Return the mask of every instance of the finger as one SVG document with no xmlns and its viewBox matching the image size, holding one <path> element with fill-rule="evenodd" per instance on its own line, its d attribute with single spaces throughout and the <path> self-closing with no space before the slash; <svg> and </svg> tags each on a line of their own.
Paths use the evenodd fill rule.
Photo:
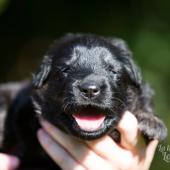
<svg viewBox="0 0 170 170">
<path fill-rule="evenodd" d="M 44 129 L 50 134 L 53 139 L 65 148 L 67 148 L 67 150 L 76 150 L 78 149 L 76 157 L 80 158 L 80 160 L 83 155 L 84 157 L 83 153 L 84 155 L 87 151 L 89 149 L 85 146 L 82 146 L 82 143 L 78 141 L 75 140 L 66 134 L 62 132 L 58 129 L 46 121 L 44 120 L 40 122 L 42 123 L 41 124 Z M 78 146 L 80 147 L 77 147 Z"/>
<path fill-rule="evenodd" d="M 69 136 L 64 133 L 63 133 L 58 129 L 54 127 L 54 126 L 47 122 L 48 121 L 43 120 L 42 122 L 41 120 L 41 124 L 44 129 L 58 142 L 62 145 L 64 144 L 68 149 L 69 148 L 75 149 L 78 147 L 76 146 L 80 146 L 83 144 L 80 142 L 75 140 Z M 110 137 L 106 136 L 104 137 L 103 138 L 101 143 L 100 141 L 102 140 L 100 139 L 89 142 L 88 141 L 86 142 L 90 147 L 100 151 L 103 152 L 103 151 L 110 152 L 110 146 L 112 146 L 113 150 L 116 152 L 121 152 L 124 150 L 118 146 Z M 84 149 L 84 152 L 87 152 L 87 147 L 84 148 L 82 147 Z M 82 151 L 80 152 L 83 152 L 83 149 Z M 101 149 L 102 147 L 102 151 Z M 63 142 L 64 140 L 64 143 Z M 80 150 L 80 147 L 79 148 Z"/>
<path fill-rule="evenodd" d="M 94 141 L 87 142 L 88 145 L 92 150 L 105 159 L 113 163 L 115 162 L 115 166 L 116 165 L 122 164 L 122 158 L 126 158 L 126 161 L 131 160 L 133 156 L 134 155 L 130 152 L 121 147 L 116 143 L 108 136 L 106 136 L 102 138 Z"/>
<path fill-rule="evenodd" d="M 123 116 L 120 122 L 119 123 L 117 128 L 118 130 L 121 134 L 121 145 L 127 149 L 130 150 L 135 151 L 136 148 L 135 147 L 138 141 L 138 123 L 136 118 L 133 114 L 128 111 L 126 111 Z"/>
<path fill-rule="evenodd" d="M 86 144 L 76 140 L 67 135 L 63 133 L 52 125 L 47 122 L 47 121 L 40 122 L 44 128 L 59 144 L 66 149 L 69 153 L 75 160 L 81 164 L 87 169 L 93 170 L 94 169 L 103 170 L 104 167 L 108 167 L 105 169 L 110 169 L 109 164 L 98 155 L 86 145 Z"/>
<path fill-rule="evenodd" d="M 148 145 L 146 149 L 145 156 L 145 166 L 148 167 L 151 163 L 153 159 L 158 143 L 158 140 L 154 140 L 152 141 L 148 144 Z"/>
<path fill-rule="evenodd" d="M 48 154 L 54 161 L 56 163 L 64 170 L 74 169 L 75 170 L 85 170 L 85 168 L 81 166 L 78 162 L 71 157 L 71 155 L 55 141 L 47 134 L 44 130 L 40 129 L 37 134 L 38 136 L 39 141 L 41 145 Z"/>
<path fill-rule="evenodd" d="M 16 169 L 19 165 L 19 159 L 13 156 L 11 156 L 4 154 L 0 154 L 0 170 L 12 170 Z"/>
</svg>

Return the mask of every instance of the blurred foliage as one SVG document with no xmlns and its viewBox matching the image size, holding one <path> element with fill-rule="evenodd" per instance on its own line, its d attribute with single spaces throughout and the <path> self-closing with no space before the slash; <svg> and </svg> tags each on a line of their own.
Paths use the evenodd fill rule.
<svg viewBox="0 0 170 170">
<path fill-rule="evenodd" d="M 6 11 L 7 5 L 8 7 L 9 1 L 7 0 L 0 0 L 0 15 L 5 9 Z"/>
<path fill-rule="evenodd" d="M 137 0 L 102 1 L 93 1 L 85 0 L 87 1 L 45 0 L 0 0 L 0 55 L 1 63 L 0 82 L 18 80 L 31 77 L 31 73 L 34 72 L 42 56 L 54 39 L 59 37 L 68 32 L 87 32 L 99 34 L 107 36 L 114 36 L 123 38 L 127 41 L 134 54 L 134 58 L 140 66 L 146 80 L 149 81 L 152 86 L 155 90 L 155 100 L 156 110 L 165 121 L 170 130 L 169 120 L 170 122 L 170 93 L 169 89 L 170 79 L 170 10 L 170 0 Z M 169 164 L 164 161 L 160 152 L 158 150 L 151 169 L 156 170 L 170 170 L 170 162 Z M 170 145 L 170 136 L 165 145 Z"/>
</svg>

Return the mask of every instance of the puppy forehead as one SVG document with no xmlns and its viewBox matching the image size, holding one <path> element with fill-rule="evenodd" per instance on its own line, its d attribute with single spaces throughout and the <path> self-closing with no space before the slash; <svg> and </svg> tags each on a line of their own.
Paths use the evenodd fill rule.
<svg viewBox="0 0 170 170">
<path fill-rule="evenodd" d="M 109 63 L 114 60 L 114 56 L 113 55 L 107 48 L 99 46 L 88 48 L 90 47 L 82 46 L 78 46 L 74 47 L 70 56 L 71 57 L 67 62 L 68 65 L 74 63 L 80 62 L 81 63 L 89 63 L 93 64 L 93 63 L 95 64 L 103 62 L 108 63 Z"/>
</svg>

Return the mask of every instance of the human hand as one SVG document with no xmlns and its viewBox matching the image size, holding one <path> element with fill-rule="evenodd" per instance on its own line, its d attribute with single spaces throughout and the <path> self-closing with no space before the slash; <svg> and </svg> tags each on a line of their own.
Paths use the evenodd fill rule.
<svg viewBox="0 0 170 170">
<path fill-rule="evenodd" d="M 115 143 L 108 135 L 100 139 L 92 141 L 85 142 L 79 141 L 65 134 L 44 120 L 41 123 L 44 129 L 40 129 L 38 132 L 38 138 L 42 146 L 53 160 L 64 170 L 104 170 L 148 170 L 152 161 L 158 142 L 157 140 L 152 141 L 146 146 L 139 146 L 139 141 L 142 138 L 138 130 L 138 125 L 137 120 L 134 115 L 127 111 L 124 115 L 119 124 L 117 128 L 121 134 L 121 143 L 119 144 Z"/>
<path fill-rule="evenodd" d="M 15 170 L 19 165 L 19 159 L 13 156 L 8 155 L 6 154 L 0 153 L 0 170 Z"/>
</svg>

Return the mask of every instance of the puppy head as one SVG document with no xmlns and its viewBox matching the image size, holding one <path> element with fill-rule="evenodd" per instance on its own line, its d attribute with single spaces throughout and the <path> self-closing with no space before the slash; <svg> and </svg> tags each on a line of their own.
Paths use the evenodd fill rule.
<svg viewBox="0 0 170 170">
<path fill-rule="evenodd" d="M 33 102 L 38 113 L 55 125 L 75 136 L 84 139 L 95 139 L 104 135 L 115 127 L 115 126 L 120 119 L 123 112 L 127 109 L 131 110 L 131 104 L 136 100 L 141 82 L 141 77 L 137 68 L 131 58 L 131 54 L 123 40 L 117 39 L 108 39 L 92 35 L 68 35 L 55 43 L 47 53 L 44 58 L 40 67 L 40 69 L 33 79 L 33 84 L 35 88 L 33 95 Z"/>
</svg>

